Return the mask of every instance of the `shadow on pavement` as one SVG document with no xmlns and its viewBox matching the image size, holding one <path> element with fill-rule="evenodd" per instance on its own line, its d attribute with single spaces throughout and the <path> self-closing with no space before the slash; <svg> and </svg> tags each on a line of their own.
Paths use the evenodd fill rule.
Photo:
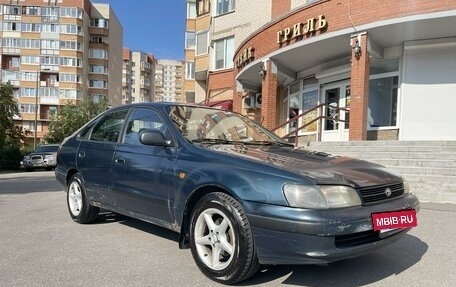
<svg viewBox="0 0 456 287">
<path fill-rule="evenodd" d="M 342 287 L 361 286 L 377 282 L 383 279 L 393 275 L 399 274 L 419 262 L 428 249 L 428 245 L 416 237 L 407 234 L 405 237 L 391 245 L 360 257 L 345 260 L 333 263 L 325 266 L 309 265 L 304 265 L 292 266 L 288 265 L 280 266 L 263 266 L 254 277 L 242 283 L 240 286 L 245 286 L 265 283 L 281 277 L 286 276 L 282 284 L 303 286 L 322 287 L 331 287 L 335 286 Z"/>
<path fill-rule="evenodd" d="M 144 221 L 139 220 L 122 215 L 107 211 L 105 212 L 102 211 L 99 215 L 97 219 L 93 224 L 107 224 L 116 222 L 127 226 L 133 228 L 146 232 L 152 235 L 159 236 L 163 238 L 177 242 L 179 238 L 179 234 L 170 230 L 161 227 Z"/>
<path fill-rule="evenodd" d="M 37 172 L 29 173 L 3 174 L 0 178 L 0 194 L 23 194 L 41 192 L 63 192 L 65 188 L 61 186 L 56 179 L 53 171 L 35 171 Z"/>
</svg>

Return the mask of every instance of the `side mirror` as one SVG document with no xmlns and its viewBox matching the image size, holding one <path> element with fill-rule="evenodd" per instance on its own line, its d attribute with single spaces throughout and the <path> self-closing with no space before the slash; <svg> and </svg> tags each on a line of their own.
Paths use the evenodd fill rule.
<svg viewBox="0 0 456 287">
<path fill-rule="evenodd" d="M 141 143 L 145 145 L 156 146 L 162 146 L 166 147 L 171 146 L 171 142 L 170 140 L 166 140 L 165 136 L 159 131 L 155 130 L 146 130 L 142 132 L 141 132 L 139 136 L 140 140 Z"/>
</svg>

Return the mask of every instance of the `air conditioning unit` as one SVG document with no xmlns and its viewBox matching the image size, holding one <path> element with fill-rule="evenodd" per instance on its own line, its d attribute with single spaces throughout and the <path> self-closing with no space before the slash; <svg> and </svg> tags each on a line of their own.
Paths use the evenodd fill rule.
<svg viewBox="0 0 456 287">
<path fill-rule="evenodd" d="M 254 93 L 250 93 L 250 91 L 243 99 L 243 108 L 246 109 L 250 109 L 255 108 L 255 105 L 256 97 Z"/>
<path fill-rule="evenodd" d="M 260 93 L 256 93 L 255 96 L 255 107 L 257 108 L 261 108 L 262 100 L 262 94 Z"/>
</svg>

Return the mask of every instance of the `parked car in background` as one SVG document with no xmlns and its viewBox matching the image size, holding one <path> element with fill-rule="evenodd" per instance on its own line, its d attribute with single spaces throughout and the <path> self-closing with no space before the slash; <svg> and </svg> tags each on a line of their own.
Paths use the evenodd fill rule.
<svg viewBox="0 0 456 287">
<path fill-rule="evenodd" d="M 239 282 L 255 274 L 261 264 L 320 264 L 357 256 L 390 244 L 402 237 L 417 224 L 416 214 L 419 209 L 419 201 L 409 190 L 407 182 L 399 175 L 379 165 L 359 160 L 295 148 L 252 120 L 237 113 L 206 107 L 168 103 L 147 103 L 120 106 L 106 111 L 88 123 L 63 142 L 57 156 L 56 178 L 66 189 L 69 214 L 74 221 L 80 223 L 94 222 L 101 208 L 150 222 L 180 233 L 179 248 L 190 248 L 195 262 L 204 274 L 215 281 L 227 284 Z"/>
<path fill-rule="evenodd" d="M 26 168 L 27 171 L 32 171 L 38 168 L 43 168 L 47 170 L 50 170 L 56 167 L 57 163 L 57 152 L 60 144 L 44 144 L 46 145 L 41 145 L 36 148 L 31 154 L 25 155 L 22 161 L 22 165 Z"/>
</svg>

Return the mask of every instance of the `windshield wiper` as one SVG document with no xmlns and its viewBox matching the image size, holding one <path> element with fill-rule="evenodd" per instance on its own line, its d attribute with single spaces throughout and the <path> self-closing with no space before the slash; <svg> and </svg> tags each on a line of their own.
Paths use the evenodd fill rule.
<svg viewBox="0 0 456 287">
<path fill-rule="evenodd" d="M 237 144 L 241 143 L 237 141 L 232 141 L 221 139 L 207 138 L 204 138 L 200 139 L 196 139 L 192 140 L 192 143 L 200 143 L 217 144 Z"/>
<path fill-rule="evenodd" d="M 272 141 L 261 141 L 255 140 L 253 141 L 249 141 L 243 142 L 244 144 L 249 145 L 266 145 L 283 146 L 293 146 L 293 144 L 285 143 L 286 142 Z"/>
</svg>

